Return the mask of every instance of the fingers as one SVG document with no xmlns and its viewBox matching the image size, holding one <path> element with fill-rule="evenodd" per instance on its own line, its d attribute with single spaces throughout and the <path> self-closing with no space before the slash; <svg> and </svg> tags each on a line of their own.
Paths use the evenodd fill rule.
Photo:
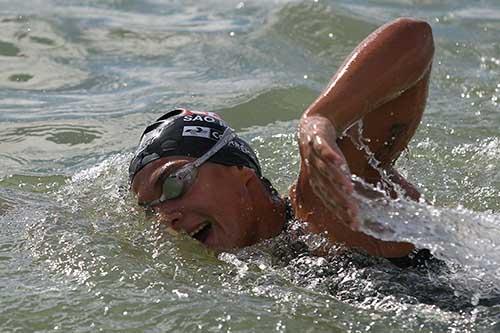
<svg viewBox="0 0 500 333">
<path fill-rule="evenodd" d="M 309 161 L 310 175 L 309 182 L 314 192 L 321 200 L 326 207 L 343 223 L 349 225 L 352 229 L 357 228 L 357 223 L 358 207 L 356 201 L 351 195 L 354 189 L 349 175 L 338 166 L 327 163 L 316 154 L 312 153 Z"/>
<path fill-rule="evenodd" d="M 325 165 L 321 160 L 315 159 L 311 159 L 310 166 L 310 182 L 323 194 L 327 193 L 332 194 L 332 199 L 336 201 L 342 200 L 346 202 L 350 199 L 353 191 L 352 184 L 347 184 L 351 187 L 344 186 L 346 185 L 345 176 L 335 169 L 328 170 L 330 171 L 325 173 Z"/>
<path fill-rule="evenodd" d="M 312 149 L 312 152 L 324 159 L 340 167 L 345 162 L 345 158 L 343 156 L 339 151 L 335 151 L 332 147 L 330 143 L 328 143 L 325 139 L 318 135 L 311 139 L 310 143 L 309 143 Z M 332 143 L 335 144 L 337 143 Z"/>
<path fill-rule="evenodd" d="M 322 117 L 308 117 L 301 120 L 299 131 L 299 144 L 301 155 L 306 166 L 309 170 L 308 175 L 309 183 L 314 193 L 331 213 L 335 215 L 340 222 L 348 225 L 351 229 L 356 230 L 358 226 L 357 218 L 358 214 L 358 208 L 356 200 L 352 196 L 354 186 L 351 180 L 351 174 L 344 156 L 336 143 L 336 133 L 335 129 L 330 121 Z"/>
<path fill-rule="evenodd" d="M 314 161 L 316 170 L 325 176 L 333 183 L 337 183 L 345 191 L 350 193 L 354 190 L 351 178 L 351 174 L 347 165 L 347 163 L 344 157 L 340 151 L 336 151 L 329 145 L 321 141 L 321 138 L 314 138 L 311 148 L 310 160 Z"/>
<path fill-rule="evenodd" d="M 359 211 L 357 204 L 351 195 L 344 192 L 338 188 L 329 185 L 322 175 L 317 174 L 313 177 L 311 177 L 310 182 L 311 187 L 316 195 L 321 201 L 331 214 L 335 216 L 338 221 L 348 226 L 353 230 L 358 230 L 359 225 L 357 219 Z"/>
<path fill-rule="evenodd" d="M 310 159 L 310 172 L 312 179 L 317 175 L 323 182 L 334 190 L 339 191 L 348 195 L 352 193 L 354 189 L 353 185 L 350 179 L 339 167 L 332 166 L 327 164 L 323 161 L 317 157 Z"/>
</svg>

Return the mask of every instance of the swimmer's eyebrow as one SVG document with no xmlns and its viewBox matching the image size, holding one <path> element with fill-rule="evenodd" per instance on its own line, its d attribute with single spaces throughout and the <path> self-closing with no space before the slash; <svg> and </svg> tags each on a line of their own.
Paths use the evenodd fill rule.
<svg viewBox="0 0 500 333">
<path fill-rule="evenodd" d="M 168 162 L 163 166 L 154 172 L 149 180 L 150 188 L 154 189 L 162 185 L 161 182 L 170 174 L 174 172 L 179 169 L 189 161 L 179 160 L 175 161 Z M 137 197 L 139 206 L 148 206 L 145 202 L 140 199 L 141 195 L 139 194 Z"/>
<path fill-rule="evenodd" d="M 175 161 L 172 161 L 167 163 L 153 173 L 149 181 L 149 185 L 151 189 L 154 189 L 162 185 L 161 182 L 165 179 L 167 175 L 175 171 L 178 167 L 180 160 L 179 162 Z M 138 200 L 137 204 L 140 206 L 147 206 L 148 204 L 140 199 L 140 194 L 137 198 Z"/>
<path fill-rule="evenodd" d="M 159 185 L 161 185 L 161 182 L 170 174 L 174 172 L 179 169 L 182 165 L 184 165 L 183 161 L 175 161 L 168 163 L 158 172 L 153 176 L 152 183 L 153 188 L 155 188 Z"/>
</svg>

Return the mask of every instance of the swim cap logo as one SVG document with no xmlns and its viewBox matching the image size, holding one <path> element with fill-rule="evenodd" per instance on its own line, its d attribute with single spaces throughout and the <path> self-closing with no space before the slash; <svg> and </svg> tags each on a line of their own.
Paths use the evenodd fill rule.
<svg viewBox="0 0 500 333">
<path fill-rule="evenodd" d="M 198 126 L 184 126 L 183 129 L 182 136 L 187 137 L 197 137 L 210 138 L 210 128 L 206 127 Z"/>
<path fill-rule="evenodd" d="M 178 109 L 168 112 L 159 118 L 153 123 L 147 126 L 141 137 L 139 145 L 129 166 L 129 179 L 132 180 L 136 173 L 149 163 L 162 157 L 179 156 L 201 157 L 214 143 L 220 139 L 228 125 L 216 113 L 192 111 L 184 109 Z M 261 177 L 261 169 L 256 155 L 248 144 L 242 139 L 236 136 L 211 158 L 211 162 L 230 166 L 234 165 L 250 167 Z"/>
<path fill-rule="evenodd" d="M 192 122 L 197 121 L 211 123 L 215 123 L 225 127 L 229 126 L 221 119 L 215 114 L 213 113 L 206 112 L 206 114 L 194 114 L 194 113 L 186 115 L 183 117 L 183 121 L 186 122 Z"/>
</svg>

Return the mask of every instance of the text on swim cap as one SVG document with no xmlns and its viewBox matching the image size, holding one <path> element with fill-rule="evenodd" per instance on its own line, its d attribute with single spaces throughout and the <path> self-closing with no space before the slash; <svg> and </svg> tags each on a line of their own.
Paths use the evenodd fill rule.
<svg viewBox="0 0 500 333">
<path fill-rule="evenodd" d="M 227 127 L 227 124 L 222 120 L 211 116 L 205 115 L 197 115 L 191 114 L 193 115 L 185 115 L 183 118 L 184 122 L 202 121 L 210 123 L 215 123 L 225 127 Z"/>
</svg>

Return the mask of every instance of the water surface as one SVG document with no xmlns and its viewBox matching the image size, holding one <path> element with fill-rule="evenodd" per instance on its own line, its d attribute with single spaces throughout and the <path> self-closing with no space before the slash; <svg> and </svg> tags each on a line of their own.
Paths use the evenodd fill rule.
<svg viewBox="0 0 500 333">
<path fill-rule="evenodd" d="M 378 332 L 500 332 L 500 135 L 500 79 L 500 5 L 497 0 L 467 1 L 410 0 L 336 1 L 127 1 L 72 1 L 40 0 L 24 2 L 0 1 L 0 285 L 0 327 L 3 332 L 185 331 Z M 366 232 L 388 239 L 404 239 L 429 248 L 448 264 L 424 269 L 399 270 L 386 261 L 339 248 L 323 259 L 309 253 L 321 240 L 311 236 L 296 242 L 283 236 L 248 249 L 216 256 L 187 238 L 158 237 L 154 221 L 148 220 L 134 203 L 134 198 L 128 193 L 127 165 L 144 125 L 175 106 L 220 112 L 257 150 L 265 171 L 284 195 L 298 172 L 298 153 L 295 140 L 296 121 L 356 44 L 382 23 L 403 15 L 425 19 L 433 26 L 436 51 L 427 110 L 415 139 L 398 163 L 398 169 L 420 188 L 431 205 L 405 202 L 365 202 L 364 217 L 386 226 L 383 234 L 365 224 Z"/>
</svg>

